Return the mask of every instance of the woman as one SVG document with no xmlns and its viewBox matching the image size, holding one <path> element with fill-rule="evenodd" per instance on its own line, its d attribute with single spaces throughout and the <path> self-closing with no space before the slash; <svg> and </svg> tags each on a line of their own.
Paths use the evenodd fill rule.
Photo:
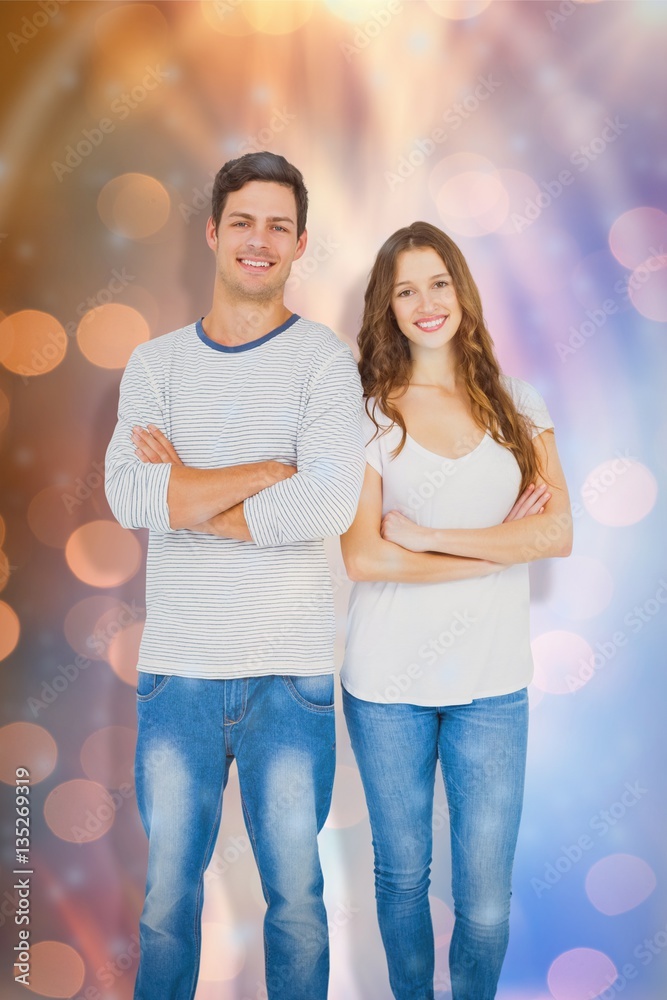
<svg viewBox="0 0 667 1000">
<path fill-rule="evenodd" d="M 395 1000 L 433 999 L 434 946 L 428 899 L 435 772 L 440 759 L 449 807 L 455 921 L 449 956 L 453 1000 L 487 1000 L 494 997 L 508 941 L 511 874 L 522 806 L 528 717 L 527 687 L 533 670 L 530 647 L 528 561 L 570 554 L 572 514 L 547 407 L 532 385 L 500 373 L 483 317 L 479 293 L 462 253 L 449 237 L 427 222 L 417 222 L 393 234 L 380 249 L 369 279 L 360 337 L 360 371 L 366 399 L 366 474 L 355 520 L 340 542 L 352 587 L 342 676 L 344 712 L 367 800 L 373 837 L 377 910 Z"/>
</svg>

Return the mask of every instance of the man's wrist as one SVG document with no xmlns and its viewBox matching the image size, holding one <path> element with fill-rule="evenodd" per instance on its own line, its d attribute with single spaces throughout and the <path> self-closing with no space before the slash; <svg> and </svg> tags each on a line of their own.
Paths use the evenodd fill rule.
<svg viewBox="0 0 667 1000">
<path fill-rule="evenodd" d="M 253 485 L 252 495 L 274 484 L 278 480 L 273 470 L 274 461 L 270 460 L 263 460 L 252 464 L 252 487 Z"/>
</svg>

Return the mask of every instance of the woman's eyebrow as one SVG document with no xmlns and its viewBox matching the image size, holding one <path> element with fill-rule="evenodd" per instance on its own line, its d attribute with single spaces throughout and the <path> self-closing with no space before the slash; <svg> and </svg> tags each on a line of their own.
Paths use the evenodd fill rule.
<svg viewBox="0 0 667 1000">
<path fill-rule="evenodd" d="M 447 278 L 452 277 L 448 273 L 444 272 L 439 274 L 434 275 L 428 280 L 434 280 L 437 278 Z M 400 285 L 410 284 L 413 282 L 409 281 L 403 281 L 394 285 L 395 288 L 402 286 Z"/>
</svg>

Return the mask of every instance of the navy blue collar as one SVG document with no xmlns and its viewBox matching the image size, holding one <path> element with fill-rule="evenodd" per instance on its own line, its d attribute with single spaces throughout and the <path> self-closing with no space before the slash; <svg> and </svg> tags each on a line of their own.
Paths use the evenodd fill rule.
<svg viewBox="0 0 667 1000">
<path fill-rule="evenodd" d="M 292 325 L 301 318 L 299 314 L 293 313 L 283 324 L 259 338 L 249 342 L 231 346 L 221 344 L 208 337 L 203 328 L 202 323 L 203 317 L 196 322 L 196 332 L 201 341 L 209 347 L 220 352 L 231 353 L 235 353 L 249 350 L 262 345 Z"/>
</svg>

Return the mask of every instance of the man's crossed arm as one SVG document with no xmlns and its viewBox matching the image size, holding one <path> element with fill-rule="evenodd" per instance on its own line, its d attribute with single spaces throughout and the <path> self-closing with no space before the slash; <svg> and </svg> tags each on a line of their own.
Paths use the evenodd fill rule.
<svg viewBox="0 0 667 1000">
<path fill-rule="evenodd" d="M 311 380 L 305 410 L 298 432 L 296 447 L 298 469 L 283 462 L 269 460 L 213 469 L 199 469 L 184 466 L 165 432 L 164 401 L 153 371 L 146 366 L 138 349 L 132 355 L 121 380 L 118 421 L 105 456 L 105 492 L 114 516 L 126 528 L 146 528 L 161 533 L 182 530 L 210 533 L 267 547 L 320 539 L 345 532 L 352 522 L 360 494 L 365 465 L 361 425 L 362 390 L 357 365 L 349 348 L 342 348 L 324 361 Z"/>
<path fill-rule="evenodd" d="M 145 428 L 136 425 L 131 432 L 136 455 L 142 462 L 154 464 L 167 463 L 172 465 L 167 494 L 170 527 L 214 534 L 224 537 L 249 541 L 253 540 L 243 512 L 243 500 L 263 489 L 291 476 L 297 471 L 295 466 L 269 460 L 213 469 L 198 469 L 185 466 L 168 438 L 152 423 Z"/>
</svg>

